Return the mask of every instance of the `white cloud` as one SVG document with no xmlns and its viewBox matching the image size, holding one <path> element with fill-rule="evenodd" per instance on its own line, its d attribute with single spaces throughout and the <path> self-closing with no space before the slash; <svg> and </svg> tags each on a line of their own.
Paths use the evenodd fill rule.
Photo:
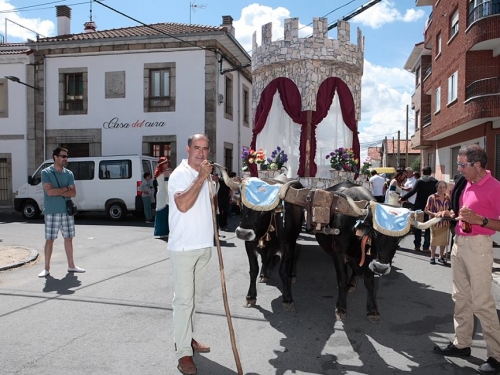
<svg viewBox="0 0 500 375">
<path fill-rule="evenodd" d="M 365 60 L 362 82 L 362 108 L 361 121 L 359 122 L 360 142 L 365 143 L 382 139 L 386 136 L 390 139 L 397 138 L 397 130 L 401 131 L 401 139 L 406 138 L 406 105 L 411 104 L 411 99 L 414 89 L 414 76 L 410 73 L 402 69 L 394 68 L 390 68 L 374 65 Z M 413 128 L 410 123 L 409 130 L 409 138 L 413 133 Z"/>
<path fill-rule="evenodd" d="M 290 17 L 290 11 L 283 7 L 274 8 L 254 3 L 242 9 L 240 19 L 233 22 L 237 39 L 244 49 L 250 53 L 252 49 L 252 35 L 256 31 L 256 40 L 258 45 L 261 45 L 262 26 L 268 23 L 272 22 L 272 40 L 274 41 L 283 38 L 284 34 L 284 20 Z M 302 37 L 312 34 L 312 27 L 302 25 L 299 20 L 299 36 Z"/>
<path fill-rule="evenodd" d="M 397 9 L 395 3 L 387 0 L 384 0 L 361 13 L 353 18 L 351 22 L 356 22 L 374 28 L 374 29 L 379 28 L 385 24 L 396 22 L 408 22 L 406 23 L 417 21 L 425 16 L 425 12 L 423 10 L 407 9 L 404 15 Z"/>
<path fill-rule="evenodd" d="M 0 13 L 0 25 L 6 25 L 7 30 L 7 34 L 5 37 L 7 42 L 20 41 L 24 42 L 28 39 L 36 39 L 36 33 L 45 36 L 50 36 L 54 34 L 55 26 L 53 22 L 48 20 L 44 20 L 37 18 L 27 18 L 21 17 L 15 12 L 11 12 L 16 8 L 6 0 L 0 0 Z M 24 26 L 24 28 L 17 25 L 16 24 Z M 35 31 L 33 32 L 26 29 L 28 29 Z"/>
</svg>

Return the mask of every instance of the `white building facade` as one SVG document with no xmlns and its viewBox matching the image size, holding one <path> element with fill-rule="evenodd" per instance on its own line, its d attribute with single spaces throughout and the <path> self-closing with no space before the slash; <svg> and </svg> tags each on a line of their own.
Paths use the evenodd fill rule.
<svg viewBox="0 0 500 375">
<path fill-rule="evenodd" d="M 95 25 L 90 25 L 86 33 L 70 34 L 70 9 L 64 6 L 58 8 L 58 36 L 40 39 L 27 45 L 34 51 L 32 64 L 22 72 L 21 64 L 17 67 L 12 64 L 13 74 L 32 83 L 39 90 L 31 90 L 21 85 L 9 84 L 9 98 L 18 108 L 11 106 L 9 123 L 18 125 L 24 132 L 11 126 L 2 126 L 5 122 L 0 113 L 0 143 L 15 134 L 24 147 L 1 147 L 0 161 L 5 153 L 17 152 L 11 164 L 20 171 L 20 176 L 9 181 L 13 192 L 41 162 L 52 157 L 52 150 L 59 146 L 68 148 L 70 156 L 101 156 L 135 154 L 169 157 L 175 167 L 186 155 L 187 138 L 194 133 L 207 133 L 211 142 L 211 159 L 233 171 L 240 170 L 240 149 L 250 144 L 252 127 L 250 58 L 234 37 L 231 16 L 224 16 L 222 25 L 217 27 L 168 23 L 109 30 L 95 31 Z M 27 145 L 27 131 L 34 128 L 32 148 Z"/>
<path fill-rule="evenodd" d="M 34 58 L 29 48 L 22 44 L 0 44 L 0 206 L 8 206 L 12 205 L 14 191 L 17 187 L 26 182 L 27 176 L 27 149 L 34 146 L 34 129 L 27 128 L 28 118 L 34 116 L 33 107 L 29 108 L 28 101 L 33 102 L 35 89 L 25 85 L 29 82 L 27 75 L 28 65 L 32 63 Z"/>
</svg>

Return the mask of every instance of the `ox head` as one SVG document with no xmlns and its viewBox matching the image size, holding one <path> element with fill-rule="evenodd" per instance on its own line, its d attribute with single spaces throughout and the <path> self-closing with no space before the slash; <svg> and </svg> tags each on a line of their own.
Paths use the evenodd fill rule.
<svg viewBox="0 0 500 375">
<path fill-rule="evenodd" d="M 368 263 L 369 268 L 375 273 L 381 275 L 385 275 L 390 272 L 392 260 L 395 254 L 401 240 L 410 230 L 412 225 L 423 230 L 428 228 L 440 220 L 439 218 L 433 219 L 425 223 L 421 223 L 417 221 L 417 213 L 408 210 L 404 208 L 398 208 L 385 205 L 381 205 L 373 201 L 371 194 L 362 187 L 352 187 L 344 186 L 343 193 L 352 197 L 353 199 L 370 201 L 369 212 L 365 217 L 358 217 L 357 221 L 353 218 L 347 218 L 344 216 L 342 220 L 343 224 L 338 220 L 333 224 L 344 225 L 343 231 L 348 231 L 353 230 L 359 241 L 356 241 L 359 245 L 361 249 L 350 250 L 351 259 L 354 259 L 352 254 L 361 254 L 360 259 L 355 255 L 356 260 L 359 259 L 359 267 L 362 267 Z"/>
<path fill-rule="evenodd" d="M 367 229 L 357 230 L 357 234 L 362 232 L 362 248 L 365 235 L 370 240 L 371 250 L 374 255 L 374 259 L 370 262 L 369 267 L 373 272 L 382 275 L 387 275 L 390 271 L 392 261 L 400 242 L 405 235 L 409 233 L 411 226 L 424 230 L 431 227 L 435 223 L 441 221 L 438 217 L 423 223 L 417 221 L 418 212 L 413 212 L 403 208 L 395 208 L 378 204 L 371 201 L 371 211 L 370 220 L 372 225 Z"/>
<path fill-rule="evenodd" d="M 272 180 L 263 180 L 267 183 L 272 184 L 277 184 L 281 185 L 279 189 L 277 200 L 275 205 L 265 208 L 253 206 L 248 206 L 244 198 L 245 194 L 246 193 L 242 192 L 242 198 L 243 206 L 241 214 L 241 220 L 240 224 L 236 230 L 237 237 L 245 241 L 252 241 L 260 239 L 267 233 L 272 231 L 272 228 L 270 227 L 273 216 L 277 211 L 276 207 L 278 203 L 284 199 L 287 190 L 293 185 L 298 184 L 297 180 L 280 179 L 279 177 Z M 227 173 L 222 169 L 221 171 L 225 182 L 231 189 L 245 189 L 246 185 L 244 182 L 232 180 L 228 177 Z"/>
</svg>

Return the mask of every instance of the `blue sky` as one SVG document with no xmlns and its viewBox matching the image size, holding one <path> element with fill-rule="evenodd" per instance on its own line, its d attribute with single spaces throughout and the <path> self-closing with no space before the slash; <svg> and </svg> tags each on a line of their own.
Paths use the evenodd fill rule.
<svg viewBox="0 0 500 375">
<path fill-rule="evenodd" d="M 400 129 L 402 140 L 406 133 L 406 105 L 411 103 L 411 96 L 414 91 L 413 75 L 405 71 L 403 67 L 414 45 L 422 41 L 424 24 L 431 7 L 415 7 L 415 0 L 384 0 L 349 21 L 351 25 L 352 41 L 356 42 L 356 28 L 360 28 L 365 38 L 365 65 L 362 86 L 362 112 L 359 124 L 361 144 L 366 146 L 371 141 L 381 140 L 386 136 L 391 140 Z M 291 1 L 287 2 L 270 0 L 253 1 L 239 0 L 198 0 L 194 1 L 180 0 L 171 1 L 163 0 L 104 0 L 103 3 L 145 23 L 169 22 L 190 23 L 208 25 L 221 25 L 223 15 L 233 16 L 237 40 L 251 53 L 251 35 L 257 30 L 259 45 L 261 25 L 273 21 L 273 39 L 281 38 L 284 18 L 299 17 L 300 24 L 305 27 L 300 32 L 305 36 L 311 33 L 310 23 L 314 17 L 328 17 L 329 24 L 369 2 L 368 0 L 304 1 Z M 83 23 L 90 19 L 90 0 L 0 0 L 0 34 L 7 34 L 7 42 L 18 42 L 36 38 L 36 34 L 14 24 L 18 23 L 45 36 L 55 35 L 57 30 L 55 11 L 55 5 L 69 5 L 72 9 L 71 33 L 83 32 Z M 97 3 L 92 1 L 92 16 L 99 30 L 133 26 L 138 25 L 133 21 Z M 330 31 L 330 38 L 337 38 L 336 29 Z M 410 122 L 409 136 L 413 135 L 413 124 Z"/>
</svg>

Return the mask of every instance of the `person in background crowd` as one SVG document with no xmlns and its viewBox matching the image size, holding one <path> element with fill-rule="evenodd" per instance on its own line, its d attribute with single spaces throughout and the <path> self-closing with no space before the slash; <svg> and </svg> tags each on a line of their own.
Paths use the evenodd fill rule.
<svg viewBox="0 0 500 375">
<path fill-rule="evenodd" d="M 370 189 L 372 194 L 378 203 L 384 203 L 384 194 L 385 178 L 381 177 L 376 170 L 372 170 L 371 173 L 371 178 L 369 179 Z"/>
<path fill-rule="evenodd" d="M 408 167 L 405 169 L 406 173 L 406 179 L 402 188 L 404 190 L 403 191 L 407 192 L 411 191 L 417 180 L 414 175 L 411 167 Z M 414 208 L 414 204 L 416 199 L 416 195 L 414 195 L 408 199 L 409 200 L 403 203 L 403 207 L 413 210 Z"/>
<path fill-rule="evenodd" d="M 392 180 L 390 181 L 388 189 L 386 193 L 385 202 L 390 205 L 400 207 L 399 197 L 402 192 L 402 188 L 404 181 L 406 177 L 406 173 L 403 171 L 397 171 Z"/>
<path fill-rule="evenodd" d="M 400 202 L 404 202 L 414 195 L 417 194 L 414 206 L 414 210 L 420 210 L 424 211 L 426 206 L 428 197 L 432 194 L 436 193 L 436 185 L 438 181 L 433 177 L 431 176 L 432 170 L 430 166 L 425 166 L 422 170 L 423 176 L 419 179 L 417 181 L 411 191 L 400 197 Z M 414 228 L 414 250 L 420 251 L 422 238 L 422 230 Z M 430 229 L 426 229 L 424 233 L 423 251 L 426 252 L 430 251 Z M 424 220 L 427 221 L 430 217 L 424 213 Z"/>
<path fill-rule="evenodd" d="M 183 160 L 175 169 L 170 176 L 168 193 L 170 202 L 169 219 L 170 232 L 168 246 L 173 273 L 173 282 L 174 296 L 172 304 L 173 310 L 174 335 L 176 355 L 178 362 L 177 368 L 184 374 L 189 375 L 198 373 L 193 358 L 193 352 L 210 352 L 210 347 L 195 340 L 192 335 L 195 330 L 196 307 L 199 306 L 205 276 L 211 256 L 214 243 L 214 227 L 212 217 L 212 201 L 209 193 L 214 190 L 208 185 L 213 183 L 210 178 L 213 168 L 212 164 L 208 161 L 209 147 L 209 141 L 207 136 L 203 134 L 196 134 L 189 137 L 186 149 L 188 158 Z"/>
<path fill-rule="evenodd" d="M 486 170 L 487 156 L 485 150 L 475 143 L 461 148 L 458 153 L 457 164 L 462 177 L 456 184 L 452 192 L 451 205 L 452 210 L 440 212 L 437 216 L 450 216 L 459 220 L 455 229 L 456 233 L 451 257 L 452 265 L 452 281 L 453 287 L 452 298 L 455 303 L 454 314 L 455 339 L 444 347 L 434 346 L 434 352 L 441 355 L 466 357 L 470 356 L 474 330 L 474 315 L 479 319 L 487 349 L 488 360 L 477 368 L 480 374 L 500 374 L 500 324 L 495 301 L 491 291 L 493 259 L 493 242 L 491 236 L 500 230 L 500 182 L 493 177 L 490 171 Z"/>
<path fill-rule="evenodd" d="M 153 218 L 151 204 L 152 206 L 152 196 L 154 189 L 153 184 L 151 180 L 151 173 L 145 171 L 140 187 L 143 204 L 143 207 L 146 220 L 146 223 L 152 223 Z"/>
<path fill-rule="evenodd" d="M 168 181 L 172 170 L 170 167 L 170 161 L 165 157 L 160 157 L 156 169 L 154 173 L 154 177 L 157 182 L 156 209 L 156 212 L 154 224 L 154 236 L 160 238 L 160 239 L 168 237 L 169 232 L 168 217 L 169 208 L 168 189 Z"/>
<path fill-rule="evenodd" d="M 44 192 L 44 198 L 45 240 L 44 254 L 45 256 L 45 265 L 44 270 L 39 273 L 38 277 L 47 277 L 50 273 L 50 263 L 53 250 L 53 245 L 60 229 L 64 240 L 64 244 L 68 265 L 68 272 L 82 273 L 86 270 L 75 265 L 73 254 L 73 239 L 75 236 L 75 226 L 74 217 L 67 215 L 66 198 L 76 197 L 76 190 L 73 173 L 69 169 L 65 168 L 68 163 L 68 151 L 66 148 L 58 147 L 53 150 L 53 156 L 54 164 L 44 169 L 41 174 L 41 179 Z"/>
<path fill-rule="evenodd" d="M 446 257 L 443 256 L 449 241 L 448 235 L 449 231 L 449 222 L 447 219 L 435 224 L 430 228 L 431 232 L 430 243 L 431 246 L 430 263 L 435 265 L 435 256 L 436 248 L 439 247 L 439 255 L 438 262 L 444 265 L 446 264 Z M 447 193 L 448 184 L 444 181 L 440 181 L 436 184 L 437 192 L 429 196 L 427 202 L 424 212 L 431 218 L 436 217 L 438 212 L 449 211 L 451 207 L 450 197 Z"/>
<path fill-rule="evenodd" d="M 219 223 L 220 229 L 225 229 L 228 224 L 228 215 L 231 196 L 231 190 L 225 183 L 223 179 L 219 179 L 219 188 L 217 196 L 219 212 L 220 213 L 219 218 Z"/>
</svg>

